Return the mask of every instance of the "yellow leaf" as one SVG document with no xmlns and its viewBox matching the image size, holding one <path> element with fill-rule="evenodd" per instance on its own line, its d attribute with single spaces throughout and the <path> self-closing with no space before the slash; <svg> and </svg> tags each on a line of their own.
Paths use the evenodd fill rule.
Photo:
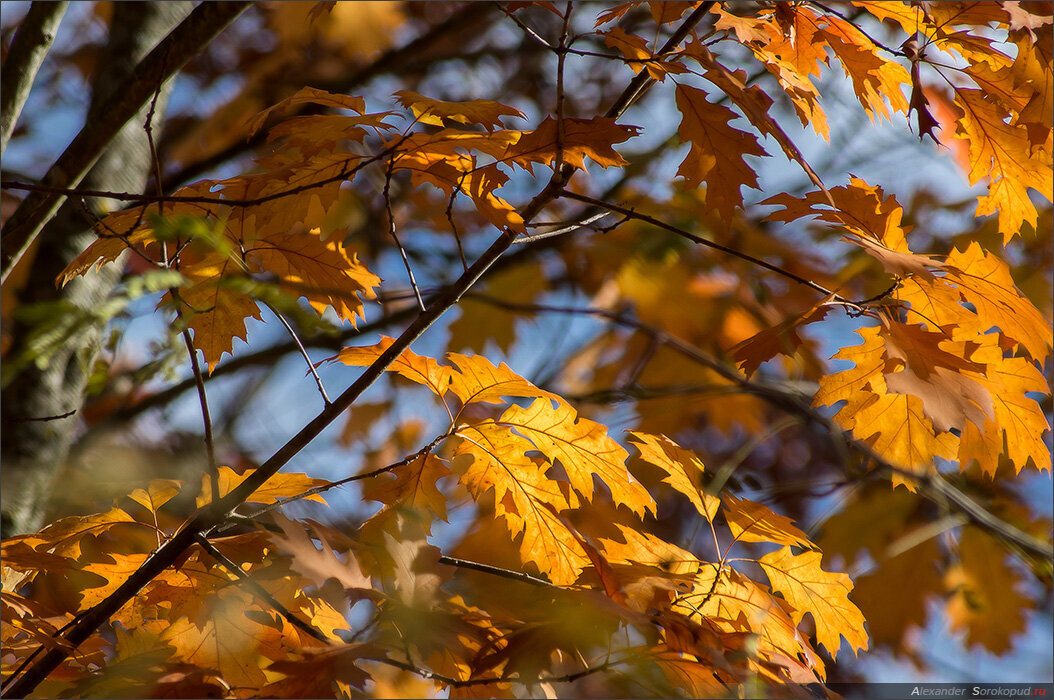
<svg viewBox="0 0 1054 700">
<path fill-rule="evenodd" d="M 408 507 L 429 511 L 436 517 L 446 521 L 446 496 L 437 489 L 436 482 L 451 473 L 444 463 L 432 454 L 426 454 L 395 470 L 393 480 L 386 475 L 380 475 L 370 482 L 364 493 L 364 497 L 392 506 Z"/>
<path fill-rule="evenodd" d="M 898 394 L 882 394 L 853 411 L 854 434 L 869 443 L 876 452 L 893 465 L 910 472 L 921 474 L 931 473 L 935 470 L 934 457 L 953 459 L 960 440 L 951 433 L 936 433 L 929 418 L 925 416 L 921 400 L 915 396 Z M 914 480 L 900 473 L 893 475 L 893 486 L 904 485 L 911 491 L 915 490 Z"/>
<path fill-rule="evenodd" d="M 809 549 L 816 549 L 816 545 L 811 542 L 805 533 L 793 525 L 793 520 L 774 512 L 762 504 L 739 498 L 732 494 L 727 494 L 723 500 L 726 520 L 735 541 L 760 542 L 769 542 Z"/>
<path fill-rule="evenodd" d="M 453 372 L 451 368 L 441 365 L 434 359 L 418 355 L 407 348 L 389 365 L 387 371 L 394 372 L 411 381 L 428 387 L 438 396 L 442 397 L 449 389 Z M 347 365 L 364 367 L 373 364 L 393 343 L 394 339 L 383 335 L 381 340 L 374 346 L 351 346 L 343 348 L 333 359 Z"/>
<path fill-rule="evenodd" d="M 170 479 L 154 479 L 144 488 L 136 489 L 129 494 L 129 498 L 155 514 L 166 503 L 179 493 L 183 482 Z"/>
<path fill-rule="evenodd" d="M 1003 235 L 1004 243 L 1020 232 L 1023 224 L 1027 223 L 1035 229 L 1038 223 L 1037 211 L 1027 191 L 1031 188 L 1049 201 L 1054 184 L 1054 168 L 1049 150 L 1033 149 L 1026 128 L 1006 123 L 1006 108 L 998 105 L 981 90 L 969 89 L 956 89 L 955 103 L 962 112 L 954 136 L 969 144 L 972 167 L 968 174 L 970 183 L 975 184 L 983 178 L 990 178 L 988 194 L 979 197 L 975 214 L 980 217 L 998 212 L 999 230 Z"/>
<path fill-rule="evenodd" d="M 594 476 L 600 479 L 609 489 L 616 504 L 628 506 L 631 511 L 643 517 L 647 512 L 655 512 L 654 500 L 642 485 L 632 479 L 625 465 L 628 454 L 619 444 L 609 437 L 604 426 L 579 416 L 569 404 L 560 401 L 555 410 L 548 398 L 537 399 L 526 409 L 513 405 L 506 410 L 497 423 L 512 428 L 525 437 L 553 464 L 559 462 L 568 476 L 569 482 L 586 500 L 592 500 Z"/>
<path fill-rule="evenodd" d="M 790 614 L 795 623 L 800 623 L 805 613 L 811 613 L 815 625 L 817 642 L 825 647 L 832 657 L 836 657 L 840 646 L 839 635 L 845 638 L 854 654 L 868 648 L 868 638 L 864 628 L 864 616 L 848 597 L 853 588 L 852 580 L 845 573 L 825 572 L 820 567 L 821 553 L 813 551 L 794 556 L 788 546 L 764 556 L 758 562 L 767 574 L 774 590 L 782 594 L 792 608 Z"/>
<path fill-rule="evenodd" d="M 532 562 L 557 585 L 568 585 L 574 582 L 589 560 L 580 543 L 568 530 L 566 524 L 548 505 L 560 512 L 578 505 L 577 499 L 558 482 L 545 476 L 546 467 L 525 454 L 535 448 L 531 443 L 502 426 L 488 420 L 478 424 L 460 428 L 458 433 L 463 439 L 456 449 L 455 467 L 461 472 L 461 480 L 475 500 L 479 501 L 487 491 L 493 489 L 495 514 L 503 518 L 513 536 L 521 536 L 520 553 L 524 562 Z"/>
<path fill-rule="evenodd" d="M 667 475 L 662 480 L 679 492 L 688 497 L 699 513 L 712 522 L 717 513 L 721 499 L 708 493 L 702 481 L 704 465 L 693 453 L 680 447 L 666 436 L 635 432 L 630 432 L 643 460 L 662 469 Z"/>
<path fill-rule="evenodd" d="M 498 404 L 505 403 L 504 397 L 540 398 L 555 401 L 560 401 L 558 396 L 538 388 L 512 371 L 505 363 L 495 365 L 482 355 L 465 355 L 457 353 L 448 353 L 447 358 L 456 365 L 458 371 L 452 374 L 450 389 L 461 401 L 464 406 L 473 403 L 487 403 Z"/>
<path fill-rule="evenodd" d="M 512 116 L 525 119 L 525 115 L 516 109 L 491 100 L 476 100 L 461 102 L 452 102 L 428 98 L 409 90 L 403 90 L 393 93 L 402 105 L 410 109 L 421 123 L 442 126 L 444 119 L 466 124 L 481 124 L 489 131 L 501 125 L 500 116 Z"/>
<path fill-rule="evenodd" d="M 328 484 L 327 480 L 310 478 L 304 474 L 286 473 L 278 473 L 273 476 L 247 498 L 245 502 L 264 504 L 271 504 L 282 498 L 297 496 L 312 488 Z M 252 474 L 256 470 L 250 469 L 239 474 L 229 467 L 221 466 L 219 470 L 219 498 L 224 497 Z M 213 502 L 211 480 L 207 474 L 202 476 L 202 489 L 196 500 L 196 506 L 201 507 Z M 304 499 L 324 503 L 324 498 L 319 494 L 312 494 Z"/>
<path fill-rule="evenodd" d="M 955 268 L 944 279 L 959 288 L 963 300 L 976 309 L 976 320 L 968 327 L 979 335 L 995 327 L 1005 336 L 1021 344 L 1034 359 L 1041 363 L 1045 362 L 1054 343 L 1054 332 L 1050 323 L 1016 287 L 1006 264 L 994 255 L 985 251 L 974 241 L 963 252 L 953 249 L 946 262 Z"/>
</svg>

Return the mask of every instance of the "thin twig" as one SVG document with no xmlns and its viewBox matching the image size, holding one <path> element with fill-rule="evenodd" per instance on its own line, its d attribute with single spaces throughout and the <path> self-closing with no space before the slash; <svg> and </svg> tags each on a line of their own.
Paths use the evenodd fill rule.
<svg viewBox="0 0 1054 700">
<path fill-rule="evenodd" d="M 3 422 L 12 423 L 45 422 L 63 419 L 71 416 L 77 413 L 77 409 L 72 409 L 64 413 L 56 415 L 41 417 L 19 418 L 3 418 Z"/>
<path fill-rule="evenodd" d="M 423 313 L 426 308 L 416 281 L 405 250 L 398 238 L 396 231 L 396 225 L 391 201 L 390 190 L 394 164 L 394 152 L 389 159 L 382 193 L 388 218 L 388 231 L 400 254 L 407 273 L 410 284 L 415 293 L 416 299 L 420 309 Z"/>
<path fill-rule="evenodd" d="M 561 227 L 550 231 L 538 233 L 530 234 L 525 237 L 518 238 L 513 242 L 516 244 L 523 244 L 554 237 L 570 233 L 576 232 L 584 228 L 593 228 L 589 225 L 612 214 L 607 211 L 603 211 L 586 218 L 578 222 L 570 223 L 565 225 L 557 223 L 547 224 L 535 224 L 531 227 L 535 227 L 549 225 L 557 225 Z"/>
<path fill-rule="evenodd" d="M 291 437 L 253 472 L 222 499 L 195 512 L 177 532 L 150 556 L 112 592 L 85 612 L 83 617 L 68 632 L 66 638 L 74 647 L 83 642 L 150 582 L 174 563 L 195 541 L 196 535 L 214 530 L 226 520 L 227 516 L 321 433 L 368 389 L 406 349 L 462 298 L 511 246 L 517 234 L 507 227 L 447 291 L 433 300 L 426 311 L 418 315 L 377 359 L 338 397 Z M 51 648 L 10 686 L 11 695 L 27 696 L 71 654 L 68 650 Z M 556 198 L 575 170 L 566 165 L 520 211 L 521 218 L 528 223 Z M 631 101 L 641 94 L 639 87 L 624 92 L 606 112 L 606 116 L 621 115 Z M 674 33 L 674 37 L 684 38 L 704 14 L 697 9 Z M 642 70 L 630 85 L 648 79 Z M 705 2 L 700 8 L 707 12 L 714 2 Z"/>
<path fill-rule="evenodd" d="M 250 519 L 255 519 L 267 513 L 283 507 L 288 504 L 314 495 L 323 493 L 337 487 L 353 482 L 376 477 L 408 464 L 429 453 L 441 442 L 452 435 L 452 431 L 439 435 L 422 448 L 399 461 L 365 473 L 355 475 L 314 487 L 296 495 L 278 499 L 273 503 L 262 507 L 245 516 Z"/>
<path fill-rule="evenodd" d="M 472 570 L 526 583 L 537 587 L 560 588 L 549 581 L 524 572 L 511 570 L 473 561 L 443 555 L 439 557 L 439 563 L 461 568 Z"/>
<path fill-rule="evenodd" d="M 673 233 L 697 243 L 720 251 L 762 267 L 833 298 L 834 302 L 862 311 L 864 310 L 859 303 L 844 298 L 819 284 L 780 267 L 733 248 L 717 243 L 655 218 L 618 205 L 564 189 L 561 194 L 565 197 L 620 213 L 627 217 L 645 222 Z"/>
<path fill-rule="evenodd" d="M 445 212 L 448 221 L 450 225 L 455 238 L 458 253 L 464 270 L 467 270 L 468 266 L 459 231 L 453 217 L 453 207 L 456 195 L 461 191 L 462 180 L 469 174 L 465 171 L 461 176 L 457 185 L 451 192 Z"/>
<path fill-rule="evenodd" d="M 270 606 L 291 624 L 315 639 L 327 644 L 332 642 L 323 633 L 299 618 L 265 589 L 236 563 L 225 555 L 203 535 L 199 533 L 196 539 L 197 543 L 211 556 Z"/>
<path fill-rule="evenodd" d="M 564 73 L 566 57 L 566 48 L 570 18 L 573 6 L 572 2 L 568 0 L 564 10 L 561 32 L 556 50 L 557 59 L 556 104 L 557 132 L 556 137 L 556 148 L 554 170 L 559 171 L 564 164 L 565 127 L 564 118 L 565 105 L 564 82 Z"/>
<path fill-rule="evenodd" d="M 202 372 L 197 356 L 197 352 L 193 345 L 189 330 L 185 328 L 181 333 L 189 354 L 204 425 L 204 440 L 207 453 L 208 467 L 213 501 L 219 498 L 219 472 L 215 454 L 212 424 Z"/>
<path fill-rule="evenodd" d="M 331 401 L 326 391 L 323 383 L 302 342 L 293 328 L 286 318 L 276 309 L 271 304 L 264 302 L 268 307 L 279 320 L 286 329 L 304 359 L 310 373 L 314 379 L 325 406 L 329 406 Z"/>
</svg>

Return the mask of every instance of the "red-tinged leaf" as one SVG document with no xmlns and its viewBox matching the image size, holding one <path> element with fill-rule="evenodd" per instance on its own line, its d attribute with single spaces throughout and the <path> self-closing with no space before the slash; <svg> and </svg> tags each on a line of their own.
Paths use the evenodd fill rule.
<svg viewBox="0 0 1054 700">
<path fill-rule="evenodd" d="M 910 104 L 904 97 L 901 86 L 914 83 L 907 71 L 897 61 L 884 59 L 879 48 L 863 33 L 852 24 L 834 15 L 825 15 L 822 21 L 827 26 L 818 32 L 818 37 L 825 41 L 839 60 L 845 73 L 851 80 L 858 99 L 874 123 L 879 116 L 892 120 L 892 112 L 907 112 Z"/>
<path fill-rule="evenodd" d="M 691 149 L 678 170 L 678 174 L 684 177 L 688 185 L 693 187 L 705 182 L 707 205 L 712 208 L 728 223 L 733 219 L 736 207 L 742 207 L 741 187 L 745 185 L 757 189 L 758 185 L 757 174 L 744 160 L 745 155 L 762 156 L 767 155 L 753 135 L 732 128 L 727 123 L 737 116 L 726 107 L 709 102 L 704 91 L 679 84 L 676 89 L 676 104 L 682 115 L 679 133 L 683 141 L 691 142 Z"/>
<path fill-rule="evenodd" d="M 830 309 L 829 302 L 833 299 L 833 295 L 819 302 L 805 312 L 762 331 L 734 346 L 730 351 L 738 366 L 748 377 L 752 376 L 763 363 L 780 354 L 791 357 L 803 342 L 798 332 L 801 327 L 822 320 Z"/>
<path fill-rule="evenodd" d="M 699 2 L 685 1 L 655 0 L 650 0 L 648 3 L 652 16 L 656 23 L 660 25 L 669 23 L 678 20 L 686 11 L 699 5 Z"/>
<path fill-rule="evenodd" d="M 409 90 L 403 90 L 394 93 L 401 105 L 411 110 L 420 123 L 442 126 L 444 119 L 465 124 L 479 124 L 489 131 L 502 126 L 500 116 L 510 116 L 525 119 L 525 115 L 519 110 L 491 100 L 474 100 L 462 102 L 451 102 L 426 97 Z"/>
<path fill-rule="evenodd" d="M 271 663 L 266 669 L 274 674 L 281 674 L 285 677 L 271 682 L 261 687 L 261 696 L 278 698 L 337 697 L 338 687 L 343 686 L 361 690 L 372 677 L 356 665 L 359 660 L 384 657 L 372 645 L 364 643 L 348 643 L 321 649 L 300 649 L 294 656 Z"/>
<path fill-rule="evenodd" d="M 274 475 L 248 497 L 245 502 L 264 504 L 274 503 L 280 499 L 300 495 L 315 487 L 328 484 L 328 480 L 311 478 L 304 474 L 288 473 L 280 473 Z M 255 470 L 247 470 L 240 474 L 228 467 L 222 465 L 219 469 L 219 498 L 224 497 L 252 474 Z M 213 501 L 211 480 L 207 474 L 202 477 L 202 489 L 196 500 L 197 507 L 203 507 Z M 305 499 L 325 504 L 324 498 L 317 493 L 306 497 Z"/>
<path fill-rule="evenodd" d="M 733 72 L 720 63 L 714 56 L 701 42 L 693 41 L 685 49 L 686 53 L 697 60 L 707 70 L 704 77 L 715 85 L 733 102 L 760 133 L 774 137 L 788 158 L 798 163 L 815 183 L 819 179 L 798 148 L 775 119 L 768 112 L 774 100 L 758 85 L 746 86 L 746 72 L 740 70 Z"/>
<path fill-rule="evenodd" d="M 811 613 L 815 625 L 817 642 L 823 645 L 834 659 L 841 645 L 839 637 L 844 637 L 854 654 L 869 647 L 864 625 L 865 621 L 861 611 L 847 598 L 854 585 L 847 574 L 822 571 L 820 567 L 821 553 L 809 551 L 799 555 L 792 554 L 788 546 L 777 551 L 761 557 L 758 562 L 765 571 L 772 585 L 791 604 L 791 617 L 798 624 L 806 613 Z"/>
<path fill-rule="evenodd" d="M 626 14 L 631 9 L 642 4 L 643 0 L 633 0 L 621 3 L 604 11 L 599 14 L 593 27 L 598 27 L 604 24 L 617 20 Z"/>
<path fill-rule="evenodd" d="M 585 169 L 584 158 L 588 157 L 602 167 L 621 166 L 629 163 L 611 147 L 638 135 L 639 127 L 615 124 L 615 119 L 600 117 L 589 119 L 564 118 L 562 156 L 565 162 L 581 169 Z M 547 117 L 536 130 L 522 133 L 518 140 L 506 150 L 503 160 L 513 162 L 533 173 L 532 163 L 551 165 L 558 156 L 558 124 L 552 117 Z"/>
</svg>

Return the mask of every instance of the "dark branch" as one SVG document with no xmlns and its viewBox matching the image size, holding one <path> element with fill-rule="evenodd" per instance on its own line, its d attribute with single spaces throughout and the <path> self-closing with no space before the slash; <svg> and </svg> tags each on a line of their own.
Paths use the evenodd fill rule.
<svg viewBox="0 0 1054 700">
<path fill-rule="evenodd" d="M 75 188 L 107 146 L 128 120 L 132 118 L 154 93 L 157 87 L 177 71 L 243 11 L 249 6 L 248 2 L 231 1 L 201 3 L 138 64 L 124 81 L 114 87 L 110 98 L 102 102 L 88 116 L 82 129 L 48 171 L 43 180 L 44 185 L 60 188 Z M 13 267 L 36 238 L 46 222 L 54 215 L 64 198 L 60 192 L 36 192 L 23 200 L 7 221 L 0 239 L 0 258 L 3 266 L 0 281 L 5 281 Z"/>
</svg>

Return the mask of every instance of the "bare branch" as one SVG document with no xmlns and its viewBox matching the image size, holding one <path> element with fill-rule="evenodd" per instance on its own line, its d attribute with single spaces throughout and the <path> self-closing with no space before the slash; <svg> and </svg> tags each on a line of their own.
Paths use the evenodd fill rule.
<svg viewBox="0 0 1054 700">
<path fill-rule="evenodd" d="M 268 308 L 272 311 L 286 329 L 306 363 L 309 373 L 313 376 L 314 380 L 323 400 L 325 406 L 331 405 L 331 401 L 325 389 L 324 385 L 301 340 L 286 318 L 270 304 L 267 304 Z"/>
<path fill-rule="evenodd" d="M 382 194 L 388 219 L 388 231 L 399 252 L 408 275 L 409 282 L 414 292 L 418 305 L 422 312 L 426 310 L 425 304 L 422 298 L 405 250 L 400 242 L 396 232 L 396 225 L 391 200 L 390 189 L 394 163 L 394 153 L 389 159 L 388 166 L 386 170 L 384 185 Z"/>
<path fill-rule="evenodd" d="M 47 2 L 37 1 L 32 3 L 26 15 L 17 28 L 0 73 L 0 155 L 5 150 L 38 71 L 54 39 L 69 2 Z"/>
</svg>

